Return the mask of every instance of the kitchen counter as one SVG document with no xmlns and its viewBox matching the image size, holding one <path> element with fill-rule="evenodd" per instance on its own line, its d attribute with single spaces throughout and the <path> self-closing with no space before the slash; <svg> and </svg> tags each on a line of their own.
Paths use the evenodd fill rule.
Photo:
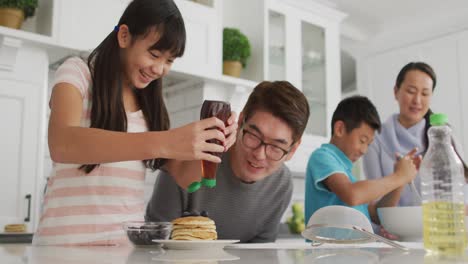
<svg viewBox="0 0 468 264">
<path fill-rule="evenodd" d="M 462 263 L 468 263 L 468 258 L 460 259 L 439 258 L 426 256 L 421 243 L 401 243 L 411 249 L 408 253 L 391 247 L 381 243 L 372 243 L 356 245 L 337 245 L 329 244 L 314 248 L 300 240 L 284 240 L 276 243 L 266 244 L 234 244 L 223 250 L 170 250 L 157 247 L 144 247 L 138 248 L 126 247 L 36 247 L 29 244 L 6 244 L 0 245 L 0 263 L 9 264 L 23 263 L 32 264 L 61 264 L 65 263 L 82 264 L 111 264 L 144 264 L 173 262 L 178 263 L 222 263 L 231 264 L 244 263 L 267 264 L 286 263 L 344 263 L 348 264 L 359 263 Z"/>
</svg>

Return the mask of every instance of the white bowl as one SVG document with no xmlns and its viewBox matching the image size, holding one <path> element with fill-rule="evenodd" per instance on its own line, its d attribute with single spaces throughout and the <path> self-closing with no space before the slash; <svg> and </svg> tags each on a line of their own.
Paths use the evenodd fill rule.
<svg viewBox="0 0 468 264">
<path fill-rule="evenodd" d="M 401 207 L 390 207 L 378 208 L 378 215 L 382 226 L 390 233 L 399 236 L 398 240 L 403 241 L 422 241 L 423 231 L 422 206 L 409 206 Z"/>
</svg>

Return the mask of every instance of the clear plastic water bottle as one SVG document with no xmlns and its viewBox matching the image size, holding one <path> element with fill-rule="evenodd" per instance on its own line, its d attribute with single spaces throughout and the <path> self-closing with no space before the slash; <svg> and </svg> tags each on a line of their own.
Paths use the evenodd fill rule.
<svg viewBox="0 0 468 264">
<path fill-rule="evenodd" d="M 462 163 L 454 151 L 451 140 L 451 129 L 447 124 L 447 116 L 443 114 L 432 114 L 430 117 L 431 126 L 428 131 L 429 145 L 426 153 L 422 161 L 420 168 L 423 214 L 423 229 L 424 247 L 430 253 L 448 255 L 463 255 L 466 247 L 466 233 L 464 221 L 464 200 L 463 187 L 465 182 Z"/>
</svg>

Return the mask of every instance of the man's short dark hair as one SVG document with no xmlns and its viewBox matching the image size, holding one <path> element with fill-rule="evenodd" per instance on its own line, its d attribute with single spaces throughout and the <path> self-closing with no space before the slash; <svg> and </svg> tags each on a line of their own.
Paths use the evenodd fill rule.
<svg viewBox="0 0 468 264">
<path fill-rule="evenodd" d="M 367 97 L 361 96 L 352 96 L 342 100 L 338 105 L 334 113 L 333 114 L 331 126 L 332 136 L 334 133 L 334 126 L 337 121 L 341 121 L 345 123 L 346 132 L 349 133 L 354 129 L 360 127 L 364 123 L 370 126 L 371 128 L 380 132 L 381 122 L 377 111 L 375 107 L 372 103 Z"/>
<path fill-rule="evenodd" d="M 263 81 L 256 86 L 250 95 L 244 108 L 242 111 L 244 116 L 244 121 L 246 121 L 254 115 L 258 111 L 263 111 L 268 112 L 286 122 L 293 132 L 293 141 L 296 142 L 300 139 L 306 127 L 310 113 L 308 102 L 304 94 L 290 83 L 286 81 L 276 81 L 272 82 L 268 81 Z"/>
</svg>

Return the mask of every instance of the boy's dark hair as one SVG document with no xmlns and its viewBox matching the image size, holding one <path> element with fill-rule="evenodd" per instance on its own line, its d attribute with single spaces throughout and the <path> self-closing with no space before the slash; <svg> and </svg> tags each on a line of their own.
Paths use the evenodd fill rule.
<svg viewBox="0 0 468 264">
<path fill-rule="evenodd" d="M 360 127 L 362 123 L 365 123 L 375 130 L 380 131 L 381 126 L 381 122 L 377 111 L 375 107 L 372 103 L 367 97 L 361 96 L 352 96 L 342 100 L 338 105 L 334 113 L 332 119 L 331 126 L 332 136 L 334 133 L 334 126 L 337 121 L 341 121 L 345 123 L 346 132 L 349 133 L 354 129 Z"/>
<path fill-rule="evenodd" d="M 91 127 L 115 131 L 127 131 L 127 121 L 122 94 L 121 75 L 123 70 L 121 66 L 120 49 L 117 38 L 118 31 L 109 28 L 110 33 L 88 57 L 88 65 L 90 69 L 92 82 L 91 89 Z M 184 22 L 181 14 L 173 0 L 132 0 L 122 15 L 117 25 L 127 25 L 133 41 L 146 37 L 153 30 L 157 30 L 161 37 L 149 49 L 171 52 L 174 57 L 181 57 L 185 49 L 186 34 Z M 164 131 L 170 128 L 169 116 L 162 96 L 162 77 L 150 83 L 146 88 L 133 90 L 144 115 L 149 131 Z M 144 160 L 146 166 L 154 170 L 159 168 L 166 162 L 164 158 Z M 79 167 L 87 173 L 91 172 L 99 164 L 87 164 Z"/>
<path fill-rule="evenodd" d="M 271 82 L 267 81 L 263 81 L 255 87 L 242 111 L 244 117 L 244 121 L 246 121 L 255 114 L 256 111 L 266 111 L 286 122 L 293 131 L 293 141 L 296 142 L 300 139 L 306 127 L 309 117 L 310 112 L 308 102 L 304 94 L 290 83 L 286 81 L 277 81 Z"/>
</svg>

